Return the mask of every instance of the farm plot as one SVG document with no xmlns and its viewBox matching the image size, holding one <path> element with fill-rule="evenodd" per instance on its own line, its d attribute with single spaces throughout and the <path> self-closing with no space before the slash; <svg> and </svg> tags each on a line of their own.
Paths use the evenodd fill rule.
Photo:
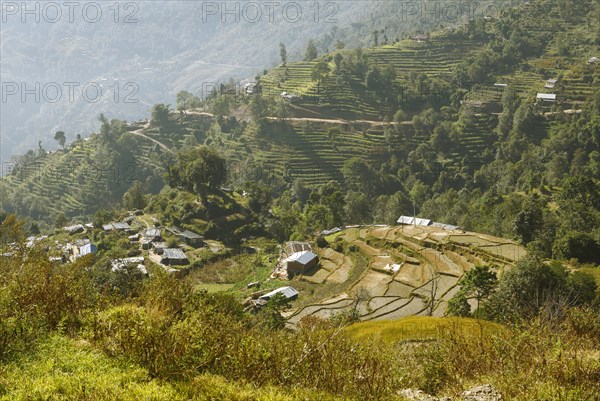
<svg viewBox="0 0 600 401">
<path fill-rule="evenodd" d="M 354 245 L 368 267 L 358 276 L 352 274 L 352 258 L 329 248 L 320 249 L 321 267 L 319 275 L 314 276 L 315 285 L 337 285 L 334 283 L 347 283 L 342 287 L 333 287 L 345 292 L 337 296 L 327 298 L 294 311 L 288 322 L 292 328 L 303 316 L 315 316 L 326 318 L 345 310 L 356 308 L 362 321 L 394 319 L 414 315 L 444 316 L 448 302 L 459 289 L 457 283 L 464 273 L 475 266 L 489 264 L 501 269 L 510 265 L 524 255 L 524 250 L 517 244 L 507 240 L 477 233 L 459 233 L 438 227 L 418 227 L 408 226 L 396 227 L 362 226 L 348 228 L 337 234 L 335 241 L 342 241 L 347 249 Z"/>
</svg>

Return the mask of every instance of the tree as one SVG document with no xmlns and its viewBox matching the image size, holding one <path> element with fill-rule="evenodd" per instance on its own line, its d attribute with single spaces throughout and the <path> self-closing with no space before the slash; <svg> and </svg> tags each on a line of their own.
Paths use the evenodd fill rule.
<svg viewBox="0 0 600 401">
<path fill-rule="evenodd" d="M 163 127 L 167 125 L 169 121 L 170 105 L 161 104 L 157 104 L 153 106 L 151 113 L 151 126 L 158 126 Z"/>
<path fill-rule="evenodd" d="M 139 181 L 135 181 L 128 191 L 124 194 L 123 199 L 123 203 L 125 207 L 130 210 L 137 209 L 143 209 L 146 205 L 143 192 L 141 183 Z"/>
<path fill-rule="evenodd" d="M 200 107 L 201 102 L 200 99 L 189 92 L 184 90 L 179 92 L 176 97 L 176 107 L 178 111 L 183 111 L 194 108 Z"/>
<path fill-rule="evenodd" d="M 495 273 L 487 266 L 478 266 L 466 272 L 460 281 L 461 289 L 467 297 L 474 296 L 477 302 L 477 308 L 479 308 L 481 301 L 488 298 L 496 287 L 498 281 Z"/>
<path fill-rule="evenodd" d="M 527 257 L 517 262 L 514 267 L 504 272 L 496 290 L 482 307 L 484 316 L 501 321 L 514 321 L 531 318 L 537 315 L 543 310 L 550 311 L 556 311 L 565 306 L 573 305 L 581 302 L 585 299 L 589 299 L 589 284 L 587 280 L 576 277 L 572 279 L 568 270 L 559 263 L 546 264 L 541 259 L 534 255 L 528 255 Z"/>
<path fill-rule="evenodd" d="M 334 59 L 334 60 L 336 71 L 338 71 L 340 70 L 343 59 L 344 59 L 342 55 L 339 52 L 335 54 Z"/>
<path fill-rule="evenodd" d="M 310 39 L 305 50 L 304 61 L 311 61 L 317 58 L 318 54 L 316 46 L 313 40 L 314 39 Z"/>
<path fill-rule="evenodd" d="M 247 194 L 248 206 L 251 210 L 259 215 L 267 216 L 271 207 L 272 198 L 271 189 L 263 183 L 259 182 L 249 181 L 245 183 L 244 188 Z"/>
<path fill-rule="evenodd" d="M 171 182 L 175 185 L 183 188 L 191 192 L 200 192 L 201 187 L 215 188 L 225 182 L 227 172 L 225 159 L 221 158 L 215 151 L 203 146 L 183 150 L 177 153 L 175 164 L 169 167 L 169 174 Z"/>
<path fill-rule="evenodd" d="M 378 47 L 379 45 L 379 32 L 378 30 L 374 30 L 372 33 L 373 39 L 374 47 Z"/>
<path fill-rule="evenodd" d="M 416 211 L 416 204 L 421 205 L 425 200 L 427 196 L 428 190 L 427 185 L 417 179 L 409 193 L 410 198 L 413 203 L 413 207 Z"/>
<path fill-rule="evenodd" d="M 554 242 L 553 251 L 554 256 L 558 258 L 565 259 L 577 258 L 580 262 L 600 264 L 600 243 L 596 241 L 593 237 L 586 233 L 578 232 L 569 232 Z"/>
<path fill-rule="evenodd" d="M 446 311 L 446 315 L 453 316 L 467 317 L 470 316 L 471 308 L 465 295 L 464 292 L 459 291 L 458 293 L 449 300 L 448 305 Z"/>
<path fill-rule="evenodd" d="M 322 60 L 313 66 L 311 74 L 311 80 L 320 82 L 323 78 L 327 76 L 330 70 L 329 65 L 326 61 Z"/>
<path fill-rule="evenodd" d="M 65 132 L 61 131 L 57 131 L 54 136 L 54 138 L 59 144 L 64 149 L 66 141 L 66 137 Z"/>
<path fill-rule="evenodd" d="M 286 47 L 284 43 L 280 43 L 279 45 L 280 49 L 280 57 L 282 65 L 285 67 L 287 66 L 287 52 Z"/>
</svg>

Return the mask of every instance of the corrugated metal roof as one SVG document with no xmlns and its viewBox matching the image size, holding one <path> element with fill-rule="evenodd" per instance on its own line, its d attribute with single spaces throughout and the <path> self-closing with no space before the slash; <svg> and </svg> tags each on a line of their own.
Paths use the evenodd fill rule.
<svg viewBox="0 0 600 401">
<path fill-rule="evenodd" d="M 298 252 L 294 253 L 284 260 L 287 262 L 293 261 L 294 262 L 298 262 L 304 265 L 306 265 L 317 257 L 317 255 L 310 251 L 300 251 L 302 252 Z"/>
<path fill-rule="evenodd" d="M 410 225 L 427 226 L 431 224 L 431 220 L 429 219 L 420 218 L 409 216 L 400 216 L 400 217 L 397 221 L 397 223 L 406 225 Z"/>
<path fill-rule="evenodd" d="M 150 228 L 146 229 L 143 235 L 146 237 L 160 237 L 162 234 L 162 230 L 159 228 Z"/>
<path fill-rule="evenodd" d="M 126 230 L 130 229 L 130 225 L 124 222 L 117 222 L 113 223 L 114 230 Z"/>
<path fill-rule="evenodd" d="M 188 230 L 184 230 L 179 233 L 179 235 L 189 239 L 201 239 L 202 237 L 202 236 L 194 232 Z"/>
<path fill-rule="evenodd" d="M 165 248 L 163 251 L 163 257 L 169 259 L 187 259 L 187 258 L 185 254 L 182 249 L 176 248 Z"/>
<path fill-rule="evenodd" d="M 285 287 L 281 287 L 266 294 L 262 295 L 259 299 L 264 300 L 268 300 L 277 294 L 282 294 L 285 298 L 289 299 L 296 298 L 299 294 L 299 292 L 295 289 L 292 287 L 289 286 Z"/>
<path fill-rule="evenodd" d="M 538 93 L 536 98 L 545 101 L 555 101 L 556 99 L 556 94 L 550 94 L 542 93 Z"/>
</svg>

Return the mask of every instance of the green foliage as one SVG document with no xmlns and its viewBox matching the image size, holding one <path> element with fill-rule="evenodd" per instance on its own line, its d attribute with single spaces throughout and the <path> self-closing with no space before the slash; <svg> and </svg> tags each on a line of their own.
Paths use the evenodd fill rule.
<svg viewBox="0 0 600 401">
<path fill-rule="evenodd" d="M 57 131 L 54 136 L 54 139 L 58 142 L 60 146 L 64 148 L 66 141 L 66 136 L 64 132 L 65 131 Z"/>
<path fill-rule="evenodd" d="M 182 111 L 197 108 L 201 106 L 201 100 L 197 97 L 187 91 L 180 91 L 176 97 L 176 106 L 177 110 Z"/>
<path fill-rule="evenodd" d="M 311 61 L 317 58 L 318 54 L 316 46 L 313 39 L 310 39 L 307 44 L 305 51 L 304 57 L 304 61 Z"/>
<path fill-rule="evenodd" d="M 158 127 L 167 127 L 169 124 L 170 105 L 161 104 L 157 104 L 153 106 L 151 113 L 151 117 L 150 121 L 153 126 Z"/>
<path fill-rule="evenodd" d="M 144 192 L 141 184 L 139 181 L 135 181 L 127 192 L 123 196 L 123 203 L 124 207 L 130 210 L 138 209 L 142 209 L 146 207 L 146 202 L 144 198 Z"/>
<path fill-rule="evenodd" d="M 200 193 L 202 187 L 216 188 L 225 182 L 227 170 L 225 160 L 215 151 L 206 147 L 202 146 L 190 149 L 185 149 L 177 153 L 176 158 L 176 163 L 169 168 L 169 180 L 172 186 L 176 186 L 181 187 L 191 192 Z"/>
<path fill-rule="evenodd" d="M 583 305 L 588 304 L 595 298 L 596 286 L 592 277 L 585 277 L 584 273 L 572 274 L 559 263 L 548 265 L 535 256 L 529 256 L 516 263 L 515 267 L 505 272 L 500 279 L 497 290 L 482 307 L 484 315 L 502 321 L 515 321 L 523 319 L 529 319 L 543 313 L 555 318 L 558 311 L 572 305 Z"/>
</svg>

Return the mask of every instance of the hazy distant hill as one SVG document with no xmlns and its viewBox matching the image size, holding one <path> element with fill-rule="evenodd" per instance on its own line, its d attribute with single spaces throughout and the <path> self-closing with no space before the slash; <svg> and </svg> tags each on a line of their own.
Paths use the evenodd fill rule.
<svg viewBox="0 0 600 401">
<path fill-rule="evenodd" d="M 361 1 L 323 1 L 317 2 L 290 2 L 274 6 L 267 2 L 232 2 L 224 9 L 221 2 L 156 1 L 103 4 L 101 14 L 97 14 L 94 3 L 82 3 L 71 10 L 65 5 L 58 11 L 55 5 L 48 6 L 42 3 L 26 3 L 32 15 L 3 2 L 3 22 L 0 27 L 1 74 L 3 98 L 1 106 L 0 159 L 7 161 L 10 157 L 37 146 L 38 139 L 48 148 L 58 147 L 51 137 L 56 130 L 65 130 L 69 142 L 78 134 L 88 135 L 95 126 L 95 118 L 101 111 L 114 118 L 135 119 L 146 116 L 151 106 L 156 103 L 174 103 L 175 93 L 184 89 L 199 95 L 211 89 L 214 82 L 231 78 L 253 78 L 256 73 L 279 63 L 279 42 L 286 43 L 289 60 L 301 59 L 308 40 L 314 38 L 320 53 L 333 49 L 339 39 L 346 47 L 373 46 L 375 29 L 379 44 L 394 41 L 404 33 L 441 25 L 446 26 L 459 21 L 438 10 L 439 17 L 386 0 L 373 2 Z M 22 89 L 33 90 L 34 94 L 21 98 Z M 461 12 L 461 19 L 470 18 L 469 13 Z M 102 95 L 98 95 L 96 84 L 101 85 Z M 69 87 L 73 88 L 73 99 L 69 99 Z"/>
</svg>

